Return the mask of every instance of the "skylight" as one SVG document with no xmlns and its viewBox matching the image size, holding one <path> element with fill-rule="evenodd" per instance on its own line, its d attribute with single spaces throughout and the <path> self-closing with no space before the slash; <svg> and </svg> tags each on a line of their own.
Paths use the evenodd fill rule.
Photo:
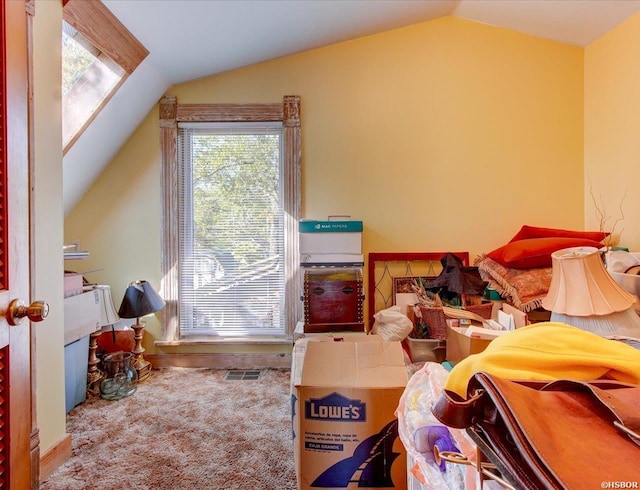
<svg viewBox="0 0 640 490">
<path fill-rule="evenodd" d="M 65 153 L 73 144 L 126 79 L 132 73 L 148 54 L 146 49 L 99 0 L 63 0 L 62 47 L 62 75 L 63 149 Z"/>
<path fill-rule="evenodd" d="M 62 72 L 63 110 L 63 144 L 65 148 L 116 87 L 123 78 L 125 71 L 94 46 L 83 36 L 67 23 L 63 21 L 62 50 L 63 68 Z"/>
</svg>

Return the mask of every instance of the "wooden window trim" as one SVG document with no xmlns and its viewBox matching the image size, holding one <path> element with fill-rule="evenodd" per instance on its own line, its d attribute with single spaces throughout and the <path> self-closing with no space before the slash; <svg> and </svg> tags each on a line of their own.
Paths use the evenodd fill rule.
<svg viewBox="0 0 640 490">
<path fill-rule="evenodd" d="M 159 111 L 162 169 L 162 264 L 161 294 L 167 303 L 162 316 L 162 342 L 176 342 L 180 340 L 178 293 L 178 260 L 179 254 L 178 231 L 178 165 L 177 146 L 178 122 L 240 122 L 279 121 L 283 122 L 284 174 L 285 187 L 290 191 L 285 193 L 284 207 L 285 249 L 290 252 L 285 258 L 285 327 L 287 335 L 291 336 L 300 317 L 299 276 L 297 224 L 300 217 L 301 203 L 301 151 L 300 96 L 285 96 L 282 103 L 270 104 L 178 104 L 175 96 L 165 96 L 160 100 Z"/>
<path fill-rule="evenodd" d="M 68 0 L 64 2 L 63 13 L 63 19 L 73 27 L 102 52 L 124 69 L 127 74 L 131 74 L 147 56 L 149 52 L 111 12 L 101 1 L 74 0 Z"/>
</svg>

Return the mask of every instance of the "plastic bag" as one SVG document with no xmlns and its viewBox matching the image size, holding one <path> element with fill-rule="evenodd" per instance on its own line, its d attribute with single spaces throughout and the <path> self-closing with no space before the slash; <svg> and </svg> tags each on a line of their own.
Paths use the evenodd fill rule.
<svg viewBox="0 0 640 490">
<path fill-rule="evenodd" d="M 374 314 L 374 322 L 371 333 L 379 335 L 384 341 L 402 341 L 410 334 L 413 329 L 413 324 L 407 316 L 401 312 L 400 306 L 393 306 L 387 309 L 382 310 Z"/>
<path fill-rule="evenodd" d="M 459 490 L 463 489 L 476 490 L 474 471 L 466 471 L 469 467 L 447 462 L 445 472 L 432 460 L 428 461 L 430 453 L 418 451 L 426 449 L 416 437 L 421 436 L 420 431 L 441 428 L 450 433 L 456 446 L 471 460 L 476 461 L 475 444 L 463 430 L 444 427 L 431 413 L 431 406 L 442 390 L 449 373 L 440 363 L 426 362 L 423 367 L 410 378 L 400 399 L 396 414 L 398 421 L 398 429 L 399 437 L 407 452 L 408 464 L 408 469 L 415 482 L 414 488 L 419 484 L 420 490 Z"/>
</svg>

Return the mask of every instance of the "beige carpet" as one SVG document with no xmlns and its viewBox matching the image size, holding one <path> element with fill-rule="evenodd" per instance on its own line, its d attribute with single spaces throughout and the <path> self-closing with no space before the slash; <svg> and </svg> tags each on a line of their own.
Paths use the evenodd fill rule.
<svg viewBox="0 0 640 490">
<path fill-rule="evenodd" d="M 132 396 L 118 401 L 91 399 L 71 411 L 67 418 L 67 430 L 72 436 L 72 457 L 41 484 L 40 490 L 112 489 L 121 488 L 133 489 L 192 490 L 283 490 L 296 488 L 292 448 L 289 385 L 290 371 L 262 370 L 258 380 L 225 381 L 227 371 L 204 369 L 168 369 L 153 372 L 153 376 L 140 385 Z"/>
</svg>

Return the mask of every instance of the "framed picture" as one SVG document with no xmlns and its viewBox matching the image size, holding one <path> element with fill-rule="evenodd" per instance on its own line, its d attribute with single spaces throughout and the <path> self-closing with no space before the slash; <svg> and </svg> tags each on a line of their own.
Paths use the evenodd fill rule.
<svg viewBox="0 0 640 490">
<path fill-rule="evenodd" d="M 418 303 L 418 296 L 413 290 L 412 286 L 416 283 L 421 284 L 427 283 L 435 279 L 438 276 L 401 276 L 397 277 L 393 277 L 393 288 L 392 292 L 393 304 L 401 307 L 402 312 L 406 314 L 406 306 Z"/>
</svg>

